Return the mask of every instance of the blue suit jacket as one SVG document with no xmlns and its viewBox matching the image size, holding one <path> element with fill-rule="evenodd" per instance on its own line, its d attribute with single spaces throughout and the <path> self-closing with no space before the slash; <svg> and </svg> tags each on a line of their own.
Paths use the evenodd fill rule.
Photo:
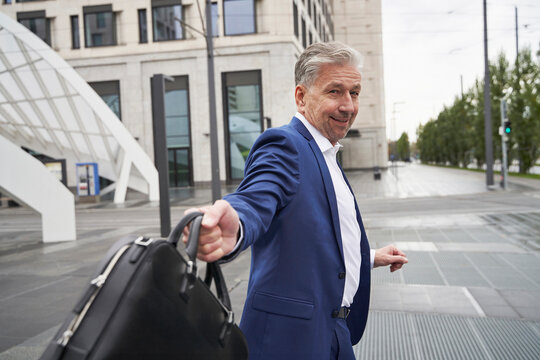
<svg viewBox="0 0 540 360">
<path fill-rule="evenodd" d="M 332 316 L 333 311 L 340 308 L 344 290 L 345 279 L 339 279 L 339 274 L 345 271 L 344 259 L 336 198 L 330 174 L 318 145 L 300 120 L 294 117 L 289 125 L 265 131 L 256 141 L 246 162 L 245 177 L 236 192 L 225 197 L 238 213 L 244 228 L 244 240 L 241 250 L 252 246 L 252 264 L 247 296 L 240 326 L 247 338 L 251 359 L 329 359 L 331 342 L 336 321 Z M 370 288 L 370 254 L 368 242 L 357 205 L 356 214 L 361 230 L 361 250 L 362 258 L 360 283 L 347 321 L 353 345 L 359 341 L 365 328 L 368 312 Z"/>
</svg>

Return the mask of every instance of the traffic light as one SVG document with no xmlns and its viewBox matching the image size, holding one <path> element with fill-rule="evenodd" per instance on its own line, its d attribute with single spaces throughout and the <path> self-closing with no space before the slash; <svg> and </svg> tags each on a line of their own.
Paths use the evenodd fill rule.
<svg viewBox="0 0 540 360">
<path fill-rule="evenodd" d="M 511 122 L 509 121 L 505 121 L 504 124 L 504 133 L 508 135 L 511 133 Z"/>
</svg>

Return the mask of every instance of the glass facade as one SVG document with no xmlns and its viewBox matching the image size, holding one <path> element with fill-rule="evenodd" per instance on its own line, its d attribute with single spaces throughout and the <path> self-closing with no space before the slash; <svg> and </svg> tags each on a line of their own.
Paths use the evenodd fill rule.
<svg viewBox="0 0 540 360">
<path fill-rule="evenodd" d="M 182 5 L 171 5 L 169 6 L 152 7 L 153 23 L 153 37 L 154 41 L 178 40 L 184 38 L 182 24 L 181 25 L 182 17 Z"/>
<path fill-rule="evenodd" d="M 121 111 L 120 94 L 119 81 L 105 81 L 103 82 L 93 82 L 89 83 L 89 84 L 103 100 L 108 106 L 115 114 L 121 121 Z"/>
<path fill-rule="evenodd" d="M 187 76 L 178 76 L 174 78 L 174 82 L 166 82 L 165 87 L 165 115 L 169 168 L 169 185 L 172 187 L 180 187 L 192 185 L 191 166 L 190 112 L 189 109 L 189 89 Z"/>
<path fill-rule="evenodd" d="M 235 35 L 255 33 L 255 5 L 254 0 L 224 0 L 223 4 L 225 31 L 225 35 Z"/>
<path fill-rule="evenodd" d="M 262 92 L 260 71 L 244 71 L 240 72 L 223 73 L 223 80 L 224 87 L 223 91 L 225 106 L 225 127 L 227 130 L 227 142 L 228 146 L 227 157 L 228 168 L 227 174 L 228 180 L 239 180 L 243 178 L 245 162 L 251 148 L 257 138 L 262 133 L 263 125 Z"/>
<path fill-rule="evenodd" d="M 86 47 L 95 47 L 116 45 L 116 32 L 115 15 L 112 10 L 112 5 L 105 5 L 101 6 L 93 6 L 83 7 L 85 31 L 85 43 Z"/>
</svg>

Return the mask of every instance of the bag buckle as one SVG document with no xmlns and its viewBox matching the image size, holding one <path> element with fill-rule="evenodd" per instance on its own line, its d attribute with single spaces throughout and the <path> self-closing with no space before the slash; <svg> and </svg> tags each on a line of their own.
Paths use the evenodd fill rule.
<svg viewBox="0 0 540 360">
<path fill-rule="evenodd" d="M 147 239 L 141 236 L 142 237 L 137 238 L 134 242 L 135 244 L 140 246 L 147 247 L 153 242 L 153 239 L 151 238 L 147 238 Z"/>
<path fill-rule="evenodd" d="M 196 265 L 193 261 L 189 260 L 186 266 L 186 271 L 183 275 L 180 284 L 179 294 L 186 303 L 189 300 L 191 291 L 194 286 L 194 282 L 196 281 L 198 269 Z"/>
<path fill-rule="evenodd" d="M 234 323 L 234 313 L 228 309 L 227 313 L 227 317 L 226 321 L 222 326 L 219 336 L 219 341 L 221 346 L 224 347 L 226 346 L 231 333 L 232 328 Z"/>
</svg>

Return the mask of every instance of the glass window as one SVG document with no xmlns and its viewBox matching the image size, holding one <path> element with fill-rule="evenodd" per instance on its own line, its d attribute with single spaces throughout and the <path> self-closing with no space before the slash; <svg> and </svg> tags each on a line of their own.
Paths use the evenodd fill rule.
<svg viewBox="0 0 540 360">
<path fill-rule="evenodd" d="M 12 0 L 4 0 L 3 3 L 6 4 L 11 4 L 12 2 Z"/>
<path fill-rule="evenodd" d="M 216 3 L 212 3 L 211 9 L 212 13 L 212 33 L 214 37 L 218 37 L 219 36 L 218 19 L 218 4 Z"/>
<path fill-rule="evenodd" d="M 311 0 L 308 0 L 307 4 L 308 12 L 309 17 L 311 17 L 311 16 L 312 12 L 311 14 L 312 9 L 311 4 Z"/>
<path fill-rule="evenodd" d="M 190 124 L 189 97 L 189 85 L 187 76 L 175 76 L 173 82 L 165 82 L 165 121 L 167 141 L 169 168 L 169 182 L 171 187 L 175 187 L 188 186 L 192 184 L 191 175 L 191 159 Z"/>
<path fill-rule="evenodd" d="M 225 113 L 224 117 L 226 122 L 228 151 L 228 167 L 227 176 L 229 180 L 238 180 L 243 178 L 245 161 L 253 144 L 262 131 L 262 124 L 263 114 L 262 103 L 261 76 L 260 71 L 246 71 L 242 72 L 232 72 L 223 74 Z"/>
<path fill-rule="evenodd" d="M 293 19 L 294 31 L 295 35 L 299 40 L 299 32 L 298 13 L 298 9 L 297 4 L 293 1 Z"/>
<path fill-rule="evenodd" d="M 166 122 L 167 144 L 168 147 L 178 147 L 183 146 L 188 147 L 190 146 L 189 115 L 189 100 L 188 95 L 187 76 L 175 77 L 175 82 L 173 83 L 166 82 L 165 99 L 165 112 Z"/>
<path fill-rule="evenodd" d="M 79 23 L 79 19 L 78 15 L 75 15 L 71 16 L 71 26 L 72 44 L 72 48 L 75 49 L 79 49 L 80 47 L 80 40 Z"/>
<path fill-rule="evenodd" d="M 32 11 L 30 12 L 21 12 L 17 13 L 17 21 L 26 27 L 40 38 L 45 42 L 51 46 L 50 22 L 45 15 L 45 11 Z"/>
<path fill-rule="evenodd" d="M 147 31 L 147 22 L 146 9 L 139 9 L 138 11 L 139 31 L 139 42 L 142 43 L 146 43 L 148 42 Z"/>
<path fill-rule="evenodd" d="M 116 45 L 116 32 L 115 15 L 112 10 L 112 5 L 101 5 L 97 6 L 91 6 L 83 7 L 85 31 L 85 43 L 86 47 L 92 47 Z"/>
<path fill-rule="evenodd" d="M 153 37 L 154 41 L 176 40 L 183 39 L 183 30 L 181 21 L 183 20 L 182 15 L 182 5 L 171 5 L 169 6 L 155 6 L 152 8 L 153 20 Z"/>
<path fill-rule="evenodd" d="M 302 18 L 302 43 L 304 48 L 308 47 L 307 46 L 307 39 L 306 26 L 306 22 L 304 18 Z"/>
<path fill-rule="evenodd" d="M 255 7 L 254 0 L 224 0 L 223 6 L 224 10 L 225 35 L 234 35 L 255 33 Z"/>
<path fill-rule="evenodd" d="M 178 148 L 168 148 L 168 160 L 169 182 L 169 187 L 185 187 L 191 185 L 191 181 L 190 154 L 190 149 Z"/>
<path fill-rule="evenodd" d="M 93 82 L 89 83 L 89 84 L 103 100 L 121 121 L 121 113 L 120 96 L 119 81 L 105 81 L 103 82 Z"/>
</svg>

